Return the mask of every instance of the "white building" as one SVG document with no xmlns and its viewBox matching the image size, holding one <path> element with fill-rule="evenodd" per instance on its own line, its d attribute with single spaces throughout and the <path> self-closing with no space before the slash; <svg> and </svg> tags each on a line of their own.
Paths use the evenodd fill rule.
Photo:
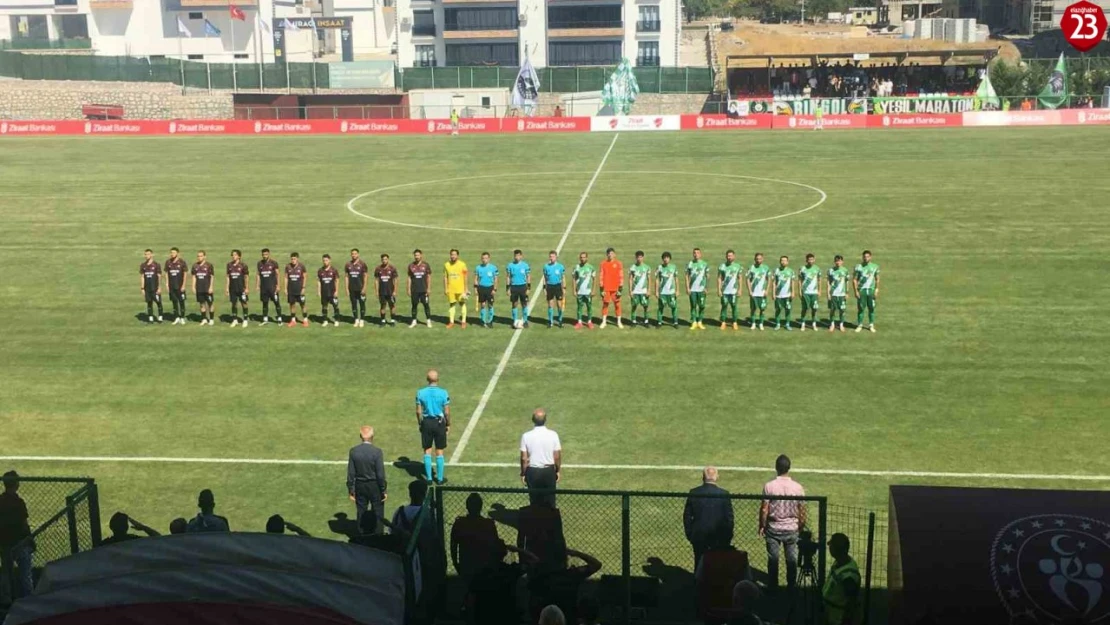
<svg viewBox="0 0 1110 625">
<path fill-rule="evenodd" d="M 0 40 L 11 40 L 13 47 L 39 48 L 44 47 L 91 48 L 96 55 L 141 57 L 152 56 L 178 57 L 215 62 L 255 62 L 261 57 L 267 62 L 274 62 L 274 36 L 259 25 L 259 17 L 268 24 L 285 17 L 311 17 L 314 2 L 299 0 L 238 0 L 230 2 L 244 13 L 245 20 L 232 19 L 228 0 L 0 0 Z M 309 61 L 312 57 L 312 31 L 287 33 L 287 54 L 292 61 Z"/>
<path fill-rule="evenodd" d="M 637 66 L 678 66 L 681 22 L 681 0 L 397 0 L 397 62 L 400 67 L 488 65 L 518 66 L 527 56 L 535 66 L 615 65 L 623 56 Z"/>
</svg>

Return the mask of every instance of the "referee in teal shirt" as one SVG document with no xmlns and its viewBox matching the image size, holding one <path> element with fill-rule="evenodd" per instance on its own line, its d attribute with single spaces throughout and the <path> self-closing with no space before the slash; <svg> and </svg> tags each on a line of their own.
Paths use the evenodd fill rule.
<svg viewBox="0 0 1110 625">
<path fill-rule="evenodd" d="M 448 392 L 438 385 L 439 375 L 437 370 L 432 369 L 427 372 L 427 385 L 416 393 L 416 415 L 424 451 L 423 461 L 426 481 L 433 482 L 432 463 L 432 454 L 434 448 L 436 471 L 434 480 L 438 485 L 446 482 L 444 475 L 444 451 L 447 446 L 447 437 L 450 426 L 450 400 Z"/>
</svg>

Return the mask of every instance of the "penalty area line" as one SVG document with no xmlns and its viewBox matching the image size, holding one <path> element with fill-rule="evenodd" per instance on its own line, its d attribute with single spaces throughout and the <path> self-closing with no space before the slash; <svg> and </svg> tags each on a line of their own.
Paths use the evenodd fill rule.
<svg viewBox="0 0 1110 625">
<path fill-rule="evenodd" d="M 502 375 L 523 332 L 519 329 L 515 329 L 509 342 L 499 361 L 497 366 L 449 459 L 449 464 L 457 466 L 466 447 Z M 573 213 L 555 249 L 556 253 L 561 252 L 597 180 L 619 137 L 619 133 L 614 135 L 613 139 L 583 192 Z M 529 319 L 534 308 L 540 297 L 540 290 L 536 290 L 525 310 L 525 320 Z"/>
<path fill-rule="evenodd" d="M 259 458 L 160 457 L 152 456 L 60 456 L 10 455 L 0 457 L 0 461 L 15 462 L 122 463 L 203 464 L 230 465 L 271 465 L 346 466 L 347 460 Z M 1110 475 L 1052 474 L 984 472 L 961 472 L 894 470 L 834 469 L 793 467 L 791 473 L 859 477 L 890 477 L 1017 480 L 1110 482 Z M 571 470 L 644 471 L 702 471 L 704 465 L 642 465 L 588 464 L 567 464 L 563 467 Z M 518 463 L 482 462 L 456 462 L 449 465 L 458 468 L 520 468 Z M 718 470 L 727 472 L 768 473 L 768 467 L 744 466 L 717 466 Z"/>
</svg>

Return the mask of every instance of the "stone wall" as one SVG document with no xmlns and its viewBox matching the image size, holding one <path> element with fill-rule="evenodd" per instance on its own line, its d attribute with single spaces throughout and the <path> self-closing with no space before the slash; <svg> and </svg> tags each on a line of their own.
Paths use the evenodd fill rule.
<svg viewBox="0 0 1110 625">
<path fill-rule="evenodd" d="M 218 92 L 192 92 L 182 96 L 180 87 L 170 84 L 148 83 L 54 81 L 0 80 L 0 119 L 82 119 L 81 108 L 87 104 L 106 104 L 123 106 L 127 119 L 226 119 L 233 117 L 233 101 L 230 93 Z"/>
</svg>

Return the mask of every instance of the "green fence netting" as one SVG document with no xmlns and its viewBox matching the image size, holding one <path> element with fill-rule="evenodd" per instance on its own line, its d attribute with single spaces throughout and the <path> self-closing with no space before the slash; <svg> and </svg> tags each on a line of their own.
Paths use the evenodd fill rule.
<svg viewBox="0 0 1110 625">
<path fill-rule="evenodd" d="M 452 88 L 511 88 L 519 70 L 514 67 L 422 67 L 396 70 L 395 83 L 401 90 Z M 641 93 L 710 93 L 713 89 L 713 74 L 710 67 L 687 67 L 673 68 L 643 67 L 634 69 Z M 601 90 L 615 67 L 550 67 L 537 70 L 543 92 L 566 93 Z"/>
</svg>

